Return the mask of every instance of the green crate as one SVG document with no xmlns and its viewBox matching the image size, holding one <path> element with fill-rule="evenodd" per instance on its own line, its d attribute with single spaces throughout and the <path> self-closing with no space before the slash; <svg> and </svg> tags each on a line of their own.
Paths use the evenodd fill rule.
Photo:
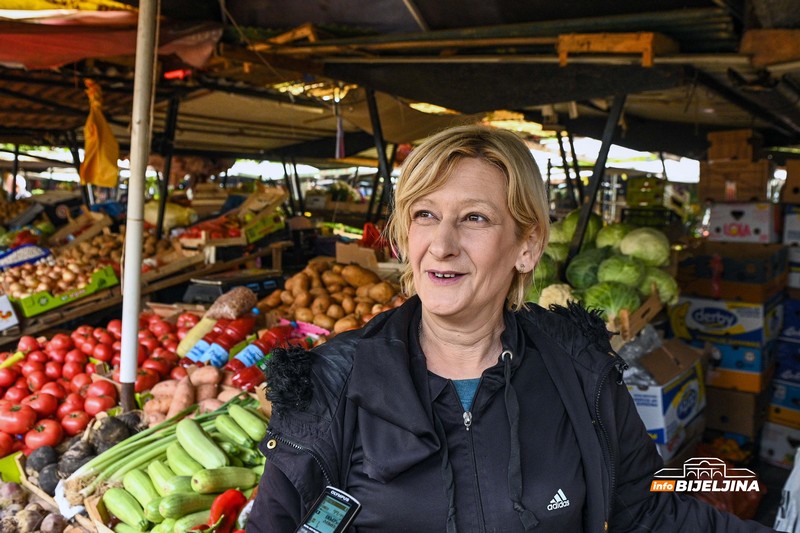
<svg viewBox="0 0 800 533">
<path fill-rule="evenodd" d="M 102 290 L 118 285 L 119 281 L 112 267 L 108 266 L 94 272 L 89 284 L 82 288 L 55 295 L 45 291 L 39 292 L 17 301 L 16 302 L 25 317 L 32 317 L 73 302 Z"/>
</svg>

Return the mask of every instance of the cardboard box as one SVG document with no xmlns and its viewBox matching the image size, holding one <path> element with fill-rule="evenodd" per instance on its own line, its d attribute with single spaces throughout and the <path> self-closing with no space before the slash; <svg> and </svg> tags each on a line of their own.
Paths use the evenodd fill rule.
<svg viewBox="0 0 800 533">
<path fill-rule="evenodd" d="M 784 185 L 781 190 L 781 201 L 790 204 L 800 204 L 800 160 L 794 159 L 787 159 L 785 164 L 786 170 L 786 177 Z"/>
<path fill-rule="evenodd" d="M 783 324 L 783 295 L 779 294 L 765 303 L 754 303 L 681 296 L 678 303 L 668 308 L 671 329 L 676 337 L 699 343 L 708 342 L 758 348 L 777 338 Z"/>
<path fill-rule="evenodd" d="M 739 434 L 752 439 L 756 438 L 767 417 L 767 408 L 771 392 L 768 388 L 758 394 L 714 387 L 706 387 L 707 401 L 705 414 L 706 418 L 706 427 L 710 429 Z"/>
<path fill-rule="evenodd" d="M 783 222 L 783 244 L 789 246 L 796 245 L 800 245 L 800 205 L 786 205 L 785 208 Z"/>
<path fill-rule="evenodd" d="M 789 249 L 781 244 L 763 244 L 702 241 L 697 245 L 682 251 L 678 257 L 676 278 L 680 287 L 681 293 L 685 295 L 753 302 L 764 302 L 785 288 L 789 273 Z"/>
<path fill-rule="evenodd" d="M 800 446 L 800 429 L 798 429 L 768 421 L 764 425 L 761 436 L 760 443 L 760 450 L 759 455 L 761 459 L 770 464 L 790 469 L 794 466 L 794 459 L 798 446 Z"/>
<path fill-rule="evenodd" d="M 698 185 L 698 197 L 701 202 L 709 201 L 716 202 L 758 202 L 767 200 L 768 184 L 772 176 L 772 164 L 767 159 L 753 162 L 733 160 L 735 161 L 700 161 L 700 179 Z"/>
<path fill-rule="evenodd" d="M 787 287 L 791 288 L 800 289 L 800 246 L 793 245 L 788 247 L 788 268 Z"/>
<path fill-rule="evenodd" d="M 800 343 L 783 340 L 779 340 L 776 346 L 776 353 L 777 365 L 774 377 L 771 384 L 771 396 L 768 417 L 770 421 L 800 429 Z"/>
<path fill-rule="evenodd" d="M 356 243 L 348 243 L 336 242 L 336 261 L 345 264 L 357 264 L 363 267 L 374 271 L 377 273 L 379 269 L 377 253 L 375 249 L 360 246 Z"/>
<path fill-rule="evenodd" d="M 725 242 L 776 243 L 781 240 L 781 226 L 782 222 L 780 205 L 766 202 L 744 202 L 742 203 L 717 203 L 711 206 L 708 227 L 708 240 Z"/>
<path fill-rule="evenodd" d="M 783 325 L 779 337 L 784 340 L 791 341 L 800 342 L 800 299 L 788 297 L 784 299 L 784 314 Z"/>
<path fill-rule="evenodd" d="M 628 384 L 628 389 L 633 399 L 639 414 L 649 434 L 657 443 L 666 444 L 703 410 L 706 403 L 702 364 L 703 356 L 701 351 L 677 339 L 670 339 L 663 342 L 661 347 L 646 354 L 640 358 L 639 362 L 654 378 L 659 385 L 641 386 Z"/>
<path fill-rule="evenodd" d="M 753 160 L 757 154 L 762 142 L 761 136 L 752 129 L 741 129 L 707 133 L 707 138 L 709 145 L 707 152 L 707 159 L 711 161 L 720 161 L 739 160 L 745 162 L 749 162 Z"/>
<path fill-rule="evenodd" d="M 746 392 L 758 393 L 767 388 L 774 371 L 775 349 L 775 340 L 762 347 L 749 347 L 711 343 L 704 344 L 710 354 L 709 363 L 706 376 L 706 384 L 714 387 L 735 389 Z"/>
</svg>

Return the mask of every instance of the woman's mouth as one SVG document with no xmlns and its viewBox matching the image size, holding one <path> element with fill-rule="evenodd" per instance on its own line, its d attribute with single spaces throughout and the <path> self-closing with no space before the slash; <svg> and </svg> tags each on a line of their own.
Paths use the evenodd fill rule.
<svg viewBox="0 0 800 533">
<path fill-rule="evenodd" d="M 428 275 L 429 279 L 435 283 L 441 285 L 445 285 L 455 283 L 464 275 L 459 273 L 454 272 L 450 272 L 428 271 Z"/>
</svg>

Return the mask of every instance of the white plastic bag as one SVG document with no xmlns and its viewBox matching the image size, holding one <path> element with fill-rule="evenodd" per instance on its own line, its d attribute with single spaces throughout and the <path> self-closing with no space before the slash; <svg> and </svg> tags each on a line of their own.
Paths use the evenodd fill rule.
<svg viewBox="0 0 800 533">
<path fill-rule="evenodd" d="M 800 447 L 795 454 L 794 464 L 792 470 L 783 487 L 780 506 L 778 510 L 774 525 L 774 529 L 778 531 L 793 533 L 800 533 Z"/>
</svg>

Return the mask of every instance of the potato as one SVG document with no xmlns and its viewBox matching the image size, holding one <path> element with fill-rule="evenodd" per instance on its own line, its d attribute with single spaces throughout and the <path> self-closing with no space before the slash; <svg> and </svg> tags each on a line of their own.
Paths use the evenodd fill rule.
<svg viewBox="0 0 800 533">
<path fill-rule="evenodd" d="M 303 291 L 294 295 L 295 296 L 293 304 L 297 307 L 308 307 L 313 299 L 312 295 L 307 291 Z"/>
<path fill-rule="evenodd" d="M 370 305 L 370 306 L 376 302 L 372 298 L 366 297 L 357 297 L 353 300 L 357 303 L 365 303 Z"/>
<path fill-rule="evenodd" d="M 306 307 L 300 307 L 295 310 L 294 315 L 294 320 L 309 323 L 313 322 L 314 313 L 310 308 Z"/>
<path fill-rule="evenodd" d="M 349 330 L 355 329 L 359 327 L 359 321 L 353 316 L 346 316 L 336 321 L 333 327 L 333 331 L 338 334 Z"/>
<path fill-rule="evenodd" d="M 314 315 L 313 320 L 313 324 L 320 327 L 330 331 L 333 327 L 335 323 L 335 320 L 323 313 L 319 313 Z"/>
<path fill-rule="evenodd" d="M 292 294 L 295 296 L 301 292 L 307 291 L 309 287 L 309 277 L 305 273 L 301 272 L 293 275 L 294 281 L 291 290 Z"/>
<path fill-rule="evenodd" d="M 364 315 L 372 314 L 371 309 L 372 311 L 372 303 L 361 302 L 357 304 L 357 305 L 354 311 L 355 317 L 360 317 Z"/>
<path fill-rule="evenodd" d="M 379 303 L 386 303 L 390 301 L 395 294 L 395 291 L 389 282 L 384 281 L 374 285 L 368 292 L 368 296 Z"/>
<path fill-rule="evenodd" d="M 357 265 L 348 265 L 342 269 L 341 276 L 346 282 L 355 287 L 359 287 L 371 283 L 378 283 L 380 280 L 379 276 L 374 272 Z"/>
<path fill-rule="evenodd" d="M 294 301 L 294 297 L 291 291 L 287 290 L 285 290 L 281 293 L 281 297 L 280 295 L 281 300 L 284 304 L 291 305 Z"/>
<path fill-rule="evenodd" d="M 341 305 L 345 313 L 349 314 L 355 312 L 356 302 L 351 296 L 347 296 L 342 300 Z"/>
<path fill-rule="evenodd" d="M 346 295 L 343 291 L 339 291 L 341 292 L 331 293 L 330 296 L 332 300 L 338 303 L 341 303 Z"/>
<path fill-rule="evenodd" d="M 343 318 L 345 314 L 343 309 L 340 305 L 336 304 L 331 304 L 326 311 L 326 315 L 332 318 L 337 319 Z"/>
<path fill-rule="evenodd" d="M 356 295 L 356 288 L 355 288 L 351 286 L 346 286 L 341 290 L 346 294 L 352 296 Z"/>
<path fill-rule="evenodd" d="M 339 284 L 331 284 L 326 286 L 327 289 L 329 293 L 334 294 L 332 293 L 337 293 L 342 291 L 343 285 Z"/>
<path fill-rule="evenodd" d="M 328 295 L 328 290 L 323 287 L 313 287 L 308 291 L 312 296 L 316 297 L 322 295 Z"/>
<path fill-rule="evenodd" d="M 340 274 L 341 274 L 342 271 L 345 265 L 344 265 L 340 263 L 334 263 L 328 267 L 335 273 Z"/>
<path fill-rule="evenodd" d="M 326 286 L 335 285 L 344 285 L 345 279 L 341 275 L 329 270 L 322 273 L 321 276 L 322 281 Z"/>
<path fill-rule="evenodd" d="M 356 291 L 355 296 L 364 298 L 368 296 L 369 290 L 375 285 L 374 283 L 370 283 L 370 284 L 363 285 L 357 288 Z"/>
<path fill-rule="evenodd" d="M 332 303 L 330 297 L 326 295 L 321 295 L 314 299 L 310 307 L 314 314 L 324 314 Z"/>
</svg>

